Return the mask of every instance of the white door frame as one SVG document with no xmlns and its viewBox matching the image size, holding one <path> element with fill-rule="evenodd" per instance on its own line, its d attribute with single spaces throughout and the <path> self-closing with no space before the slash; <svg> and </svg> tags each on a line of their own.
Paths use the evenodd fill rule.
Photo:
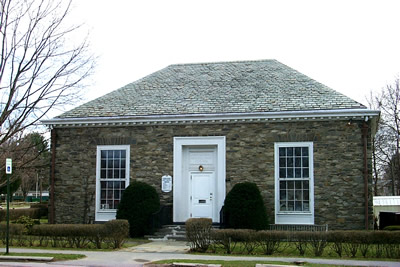
<svg viewBox="0 0 400 267">
<path fill-rule="evenodd" d="M 213 199 L 216 203 L 216 209 L 213 215 L 213 222 L 220 223 L 219 212 L 223 205 L 226 192 L 225 178 L 226 168 L 226 140 L 225 136 L 207 136 L 203 137 L 174 137 L 174 149 L 173 168 L 174 172 L 173 179 L 173 222 L 184 222 L 190 218 L 189 193 L 187 182 L 184 178 L 185 176 L 183 169 L 183 146 L 216 146 L 217 159 L 216 168 L 217 185 L 215 189 L 215 194 Z"/>
</svg>

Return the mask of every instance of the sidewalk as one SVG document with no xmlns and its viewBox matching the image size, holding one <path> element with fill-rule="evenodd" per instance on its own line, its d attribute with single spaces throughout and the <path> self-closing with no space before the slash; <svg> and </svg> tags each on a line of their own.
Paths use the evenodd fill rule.
<svg viewBox="0 0 400 267">
<path fill-rule="evenodd" d="M 11 248 L 9 252 L 24 252 L 78 254 L 85 254 L 86 258 L 78 260 L 59 262 L 42 263 L 10 262 L 0 262 L 0 266 L 45 266 L 49 267 L 92 266 L 135 266 L 139 267 L 146 263 L 159 260 L 174 259 L 224 260 L 259 261 L 278 261 L 290 263 L 297 261 L 303 261 L 318 264 L 344 265 L 353 266 L 375 266 L 400 267 L 400 262 L 370 261 L 319 259 L 297 258 L 263 257 L 247 256 L 225 256 L 184 254 L 189 249 L 185 242 L 173 241 L 166 242 L 164 241 L 157 241 L 138 246 L 117 251 L 106 252 L 70 250 L 52 250 L 30 249 L 23 249 Z"/>
</svg>

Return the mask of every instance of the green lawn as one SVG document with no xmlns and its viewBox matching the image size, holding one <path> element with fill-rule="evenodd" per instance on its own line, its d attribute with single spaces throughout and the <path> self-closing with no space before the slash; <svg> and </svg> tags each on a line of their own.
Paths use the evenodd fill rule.
<svg viewBox="0 0 400 267">
<path fill-rule="evenodd" d="M 90 244 L 83 248 L 72 248 L 68 246 L 67 242 L 63 242 L 63 244 L 59 244 L 57 247 L 53 247 L 51 242 L 49 241 L 46 247 L 45 245 L 40 246 L 38 240 L 33 241 L 33 246 L 27 246 L 28 242 L 29 241 L 25 241 L 23 245 L 19 245 L 17 241 L 15 239 L 12 243 L 11 241 L 10 247 L 19 248 L 41 249 L 45 249 L 50 251 L 53 250 L 71 250 L 94 251 L 114 251 L 114 249 L 109 247 L 108 245 L 104 243 L 102 248 L 100 249 L 95 248 L 93 244 Z M 124 244 L 123 244 L 122 248 L 125 248 L 132 247 L 151 242 L 147 239 L 141 238 L 128 238 Z M 0 241 L 1 244 L 0 247 L 5 247 L 5 245 Z"/>
<path fill-rule="evenodd" d="M 266 264 L 287 265 L 296 265 L 293 263 L 284 262 L 270 261 L 232 261 L 210 260 L 193 260 L 177 259 L 173 259 L 171 260 L 165 260 L 153 262 L 150 264 L 171 264 L 176 262 L 189 263 L 211 264 L 219 264 L 223 266 L 224 267 L 253 267 L 257 264 Z M 317 264 L 305 263 L 305 264 L 301 266 L 313 267 L 322 266 L 326 267 L 333 266 L 337 267 L 339 265 L 325 265 Z M 344 266 L 346 265 L 341 265 Z"/>
<path fill-rule="evenodd" d="M 46 253 L 13 253 L 13 252 L 6 255 L 5 253 L 1 253 L 2 256 L 27 256 L 46 257 L 54 257 L 54 261 L 55 261 L 75 260 L 84 258 L 87 256 L 80 254 L 66 254 Z"/>
</svg>

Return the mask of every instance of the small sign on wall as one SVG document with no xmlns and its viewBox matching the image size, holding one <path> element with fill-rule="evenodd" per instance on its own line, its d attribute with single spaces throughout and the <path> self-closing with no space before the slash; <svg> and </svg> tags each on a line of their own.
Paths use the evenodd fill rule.
<svg viewBox="0 0 400 267">
<path fill-rule="evenodd" d="M 161 188 L 163 192 L 171 192 L 172 190 L 172 177 L 169 175 L 164 175 L 166 176 L 162 176 L 162 188 Z"/>
</svg>

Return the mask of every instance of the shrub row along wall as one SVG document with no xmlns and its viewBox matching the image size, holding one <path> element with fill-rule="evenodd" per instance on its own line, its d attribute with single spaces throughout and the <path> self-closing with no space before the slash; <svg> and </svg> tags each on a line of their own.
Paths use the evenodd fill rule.
<svg viewBox="0 0 400 267">
<path fill-rule="evenodd" d="M 400 258 L 400 232 L 380 231 L 342 231 L 320 232 L 300 232 L 278 231 L 262 231 L 226 229 L 222 230 L 213 230 L 210 234 L 210 243 L 215 247 L 211 248 L 215 251 L 218 246 L 224 249 L 226 253 L 230 254 L 239 243 L 241 243 L 241 253 L 248 254 L 252 254 L 256 249 L 261 250 L 263 254 L 272 255 L 283 249 L 285 245 L 293 244 L 300 255 L 304 256 L 306 250 L 311 250 L 315 256 L 322 256 L 325 250 L 328 246 L 340 257 L 344 256 L 355 257 L 358 253 L 365 257 L 374 257 L 379 258 L 383 257 L 392 258 Z"/>
<path fill-rule="evenodd" d="M 186 230 L 188 241 L 190 242 L 191 250 L 200 252 L 211 251 L 217 251 L 222 249 L 224 253 L 231 254 L 231 253 L 248 254 L 261 253 L 269 255 L 282 251 L 285 247 L 290 245 L 296 249 L 300 256 L 304 256 L 306 251 L 310 251 L 316 256 L 322 256 L 325 250 L 328 246 L 340 257 L 344 256 L 355 257 L 360 253 L 363 257 L 388 258 L 400 258 L 400 232 L 388 231 L 343 231 L 313 232 L 271 231 L 262 231 L 235 229 L 212 230 L 211 225 L 211 221 L 207 219 L 191 219 L 186 222 Z"/>
<path fill-rule="evenodd" d="M 47 209 L 45 212 L 43 208 L 27 208 L 25 209 L 11 209 L 9 210 L 10 220 L 15 220 L 22 216 L 27 216 L 33 219 L 39 219 L 43 216 L 46 216 L 47 214 Z M 5 221 L 6 219 L 6 210 L 4 209 L 5 210 L 0 210 L 0 221 Z"/>
<path fill-rule="evenodd" d="M 31 228 L 28 228 L 21 224 L 10 224 L 10 244 L 20 246 L 46 246 L 59 247 L 82 248 L 91 247 L 101 249 L 103 244 L 107 244 L 107 247 L 120 248 L 129 234 L 129 224 L 127 220 L 113 220 L 103 224 L 57 224 L 35 225 Z M 6 231 L 6 224 L 0 224 L 0 238 L 5 245 Z"/>
</svg>

